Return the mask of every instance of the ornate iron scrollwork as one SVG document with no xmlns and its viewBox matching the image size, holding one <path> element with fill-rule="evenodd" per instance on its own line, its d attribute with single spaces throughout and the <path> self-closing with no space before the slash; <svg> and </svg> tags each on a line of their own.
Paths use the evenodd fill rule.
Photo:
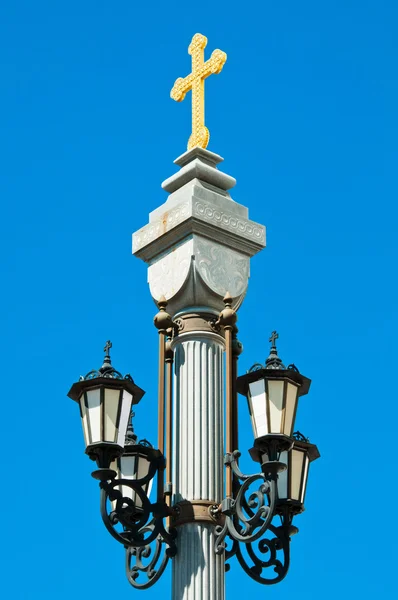
<svg viewBox="0 0 398 600">
<path fill-rule="evenodd" d="M 287 508 L 282 514 L 278 511 L 281 521 L 281 526 L 275 526 L 271 521 L 278 516 L 276 511 L 277 497 L 277 484 L 278 470 L 282 470 L 284 465 L 275 461 L 265 468 L 263 472 L 250 475 L 246 475 L 241 472 L 237 463 L 240 453 L 236 451 L 225 456 L 225 463 L 230 465 L 234 475 L 235 499 L 225 499 L 220 509 L 226 516 L 224 526 L 216 526 L 216 535 L 215 552 L 220 555 L 225 551 L 226 571 L 230 568 L 228 562 L 234 555 L 247 574 L 259 583 L 269 585 L 280 582 L 286 575 L 289 567 L 290 557 L 290 535 L 298 530 L 291 526 L 291 517 Z M 273 569 L 275 576 L 268 577 L 262 574 L 268 569 Z M 251 491 L 252 485 L 260 482 L 257 490 Z M 233 543 L 228 548 L 228 541 Z"/>
<path fill-rule="evenodd" d="M 135 589 L 147 589 L 153 585 L 159 580 L 166 568 L 170 558 L 176 555 L 176 548 L 175 544 L 165 547 L 166 543 L 160 533 L 152 543 L 144 546 L 136 547 L 130 547 L 126 549 L 126 574 L 129 582 Z M 149 523 L 144 529 L 152 532 L 153 523 Z M 176 536 L 176 530 L 171 530 L 170 534 L 174 537 Z M 144 581 L 140 580 L 141 573 L 147 578 Z"/>
<path fill-rule="evenodd" d="M 263 535 L 274 516 L 275 504 L 277 491 L 276 486 L 276 475 L 266 475 L 259 473 L 249 476 L 242 473 L 239 468 L 237 463 L 240 453 L 237 451 L 226 454 L 225 463 L 230 465 L 236 480 L 242 481 L 235 499 L 228 498 L 224 500 L 221 509 L 226 516 L 225 522 L 223 526 L 216 527 L 216 553 L 221 554 L 225 549 L 224 539 L 228 535 L 239 542 L 249 543 L 255 541 Z M 251 492 L 251 486 L 257 481 L 261 482 L 257 490 Z"/>
<path fill-rule="evenodd" d="M 128 580 L 133 587 L 140 589 L 145 589 L 153 585 L 160 577 L 166 568 L 169 558 L 173 557 L 177 551 L 175 540 L 177 533 L 175 529 L 166 529 L 164 519 L 170 515 L 170 510 L 163 498 L 163 475 L 161 469 L 159 473 L 159 460 L 153 460 L 150 465 L 148 473 L 144 478 L 134 480 L 109 478 L 100 482 L 100 506 L 101 516 L 106 528 L 113 537 L 126 548 L 126 572 Z M 151 503 L 143 488 L 158 474 L 156 503 Z M 123 496 L 120 490 L 127 487 L 133 491 L 132 498 Z M 137 581 L 140 573 L 146 574 L 146 582 Z"/>
<path fill-rule="evenodd" d="M 269 585 L 279 583 L 286 575 L 288 571 L 290 562 L 290 538 L 288 534 L 288 529 L 284 526 L 276 527 L 270 524 L 267 529 L 267 537 L 245 545 L 240 544 L 236 544 L 236 556 L 239 563 L 246 573 L 253 579 L 259 583 Z M 271 568 L 276 576 L 264 576 L 262 571 L 266 571 Z"/>
</svg>

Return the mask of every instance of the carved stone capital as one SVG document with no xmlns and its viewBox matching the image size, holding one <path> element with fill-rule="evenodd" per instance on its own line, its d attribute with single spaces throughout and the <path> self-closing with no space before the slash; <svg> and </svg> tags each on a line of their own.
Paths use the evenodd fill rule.
<svg viewBox="0 0 398 600">
<path fill-rule="evenodd" d="M 197 307 L 203 307 L 217 314 L 223 307 L 223 298 L 228 291 L 233 299 L 233 308 L 237 310 L 244 298 L 248 283 L 250 258 L 265 246 L 265 227 L 248 219 L 248 208 L 235 202 L 229 195 L 229 190 L 236 180 L 216 169 L 222 158 L 206 150 L 194 148 L 175 161 L 181 168 L 179 172 L 167 180 L 162 187 L 171 192 L 166 202 L 150 214 L 150 223 L 133 234 L 133 253 L 148 263 L 148 280 L 152 296 L 157 302 L 163 294 L 168 302 L 168 310 L 172 316 L 180 312 L 194 312 Z"/>
<path fill-rule="evenodd" d="M 219 243 L 200 236 L 194 235 L 184 243 L 177 246 L 169 252 L 151 263 L 148 269 L 148 280 L 152 296 L 157 301 L 163 294 L 168 302 L 168 310 L 173 316 L 177 313 L 190 307 L 209 307 L 216 315 L 223 307 L 223 298 L 228 291 L 234 300 L 234 309 L 239 308 L 247 289 L 249 274 L 249 257 Z"/>
</svg>

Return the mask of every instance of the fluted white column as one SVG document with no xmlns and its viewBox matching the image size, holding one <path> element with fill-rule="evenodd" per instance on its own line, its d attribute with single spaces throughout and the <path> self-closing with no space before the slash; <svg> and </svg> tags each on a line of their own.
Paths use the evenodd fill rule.
<svg viewBox="0 0 398 600">
<path fill-rule="evenodd" d="M 223 496 L 223 362 L 224 342 L 222 337 L 215 333 L 200 331 L 179 334 L 174 343 L 175 359 L 174 394 L 173 477 L 174 503 L 184 500 L 206 500 L 220 503 Z M 181 525 L 178 529 L 178 554 L 173 560 L 173 600 L 224 600 L 224 557 L 214 554 L 214 529 L 212 525 L 200 522 Z"/>
</svg>

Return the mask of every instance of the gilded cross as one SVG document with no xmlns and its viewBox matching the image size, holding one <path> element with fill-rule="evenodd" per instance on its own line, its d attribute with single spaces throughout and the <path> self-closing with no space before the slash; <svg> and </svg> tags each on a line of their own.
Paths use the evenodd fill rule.
<svg viewBox="0 0 398 600">
<path fill-rule="evenodd" d="M 109 352 L 112 347 L 112 344 L 110 340 L 108 340 L 105 345 L 104 349 L 105 355 L 105 357 L 109 358 L 110 356 Z"/>
<path fill-rule="evenodd" d="M 193 37 L 188 49 L 188 53 L 192 56 L 192 72 L 184 78 L 178 78 L 175 82 L 170 94 L 171 98 L 179 102 L 183 100 L 187 92 L 192 90 L 192 133 L 188 142 L 188 150 L 197 147 L 206 148 L 208 144 L 210 135 L 204 123 L 204 79 L 210 75 L 220 73 L 226 61 L 227 57 L 226 53 L 218 49 L 214 50 L 209 60 L 204 61 L 204 50 L 207 44 L 207 39 L 204 35 L 197 33 Z"/>
<path fill-rule="evenodd" d="M 269 337 L 269 342 L 271 342 L 272 346 L 275 347 L 275 343 L 276 341 L 279 337 L 278 333 L 275 331 L 274 330 L 271 334 L 270 339 Z"/>
</svg>

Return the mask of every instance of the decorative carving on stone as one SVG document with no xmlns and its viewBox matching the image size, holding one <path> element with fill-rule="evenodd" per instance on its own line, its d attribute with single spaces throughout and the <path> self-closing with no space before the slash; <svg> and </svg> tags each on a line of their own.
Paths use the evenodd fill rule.
<svg viewBox="0 0 398 600">
<path fill-rule="evenodd" d="M 190 202 L 183 202 L 174 208 L 164 212 L 161 219 L 158 220 L 145 226 L 135 233 L 133 237 L 133 254 L 142 247 L 145 246 L 182 222 L 189 217 L 190 211 Z"/>
<path fill-rule="evenodd" d="M 153 298 L 158 299 L 163 295 L 168 300 L 174 296 L 182 287 L 189 273 L 193 251 L 193 239 L 179 245 L 172 249 L 168 253 L 152 263 L 148 270 L 148 281 Z"/>
<path fill-rule="evenodd" d="M 173 230 L 186 221 L 188 223 L 194 219 L 197 228 L 206 228 L 210 226 L 216 230 L 221 229 L 229 234 L 233 234 L 243 240 L 253 244 L 260 249 L 265 246 L 265 227 L 241 216 L 234 211 L 235 203 L 230 199 L 230 211 L 225 210 L 217 201 L 213 203 L 208 201 L 209 197 L 213 196 L 217 197 L 217 194 L 199 186 L 194 186 L 194 194 L 189 200 L 167 209 L 167 202 L 164 206 L 165 210 L 156 219 L 136 232 L 133 236 L 133 253 L 137 253 L 166 234 L 170 234 Z"/>
<path fill-rule="evenodd" d="M 228 291 L 234 299 L 245 292 L 248 284 L 249 272 L 249 258 L 224 246 L 212 241 L 208 241 L 203 238 L 197 238 L 195 245 L 195 263 L 200 275 L 208 287 L 221 296 L 223 296 Z"/>
<path fill-rule="evenodd" d="M 222 299 L 228 291 L 234 299 L 234 309 L 236 310 L 242 301 L 247 289 L 249 274 L 249 257 L 242 253 L 222 244 L 203 236 L 193 235 L 190 239 L 169 249 L 167 254 L 164 254 L 150 265 L 148 271 L 148 280 L 152 296 L 157 301 L 163 294 L 169 303 L 169 310 L 175 315 L 185 307 L 205 306 L 218 312 L 222 306 Z"/>
<path fill-rule="evenodd" d="M 224 229 L 226 229 L 246 237 L 252 238 L 259 243 L 265 244 L 265 228 L 251 221 L 237 217 L 237 216 L 226 212 L 211 204 L 197 201 L 194 205 L 193 216 L 198 216 L 205 220 L 213 223 Z"/>
</svg>

